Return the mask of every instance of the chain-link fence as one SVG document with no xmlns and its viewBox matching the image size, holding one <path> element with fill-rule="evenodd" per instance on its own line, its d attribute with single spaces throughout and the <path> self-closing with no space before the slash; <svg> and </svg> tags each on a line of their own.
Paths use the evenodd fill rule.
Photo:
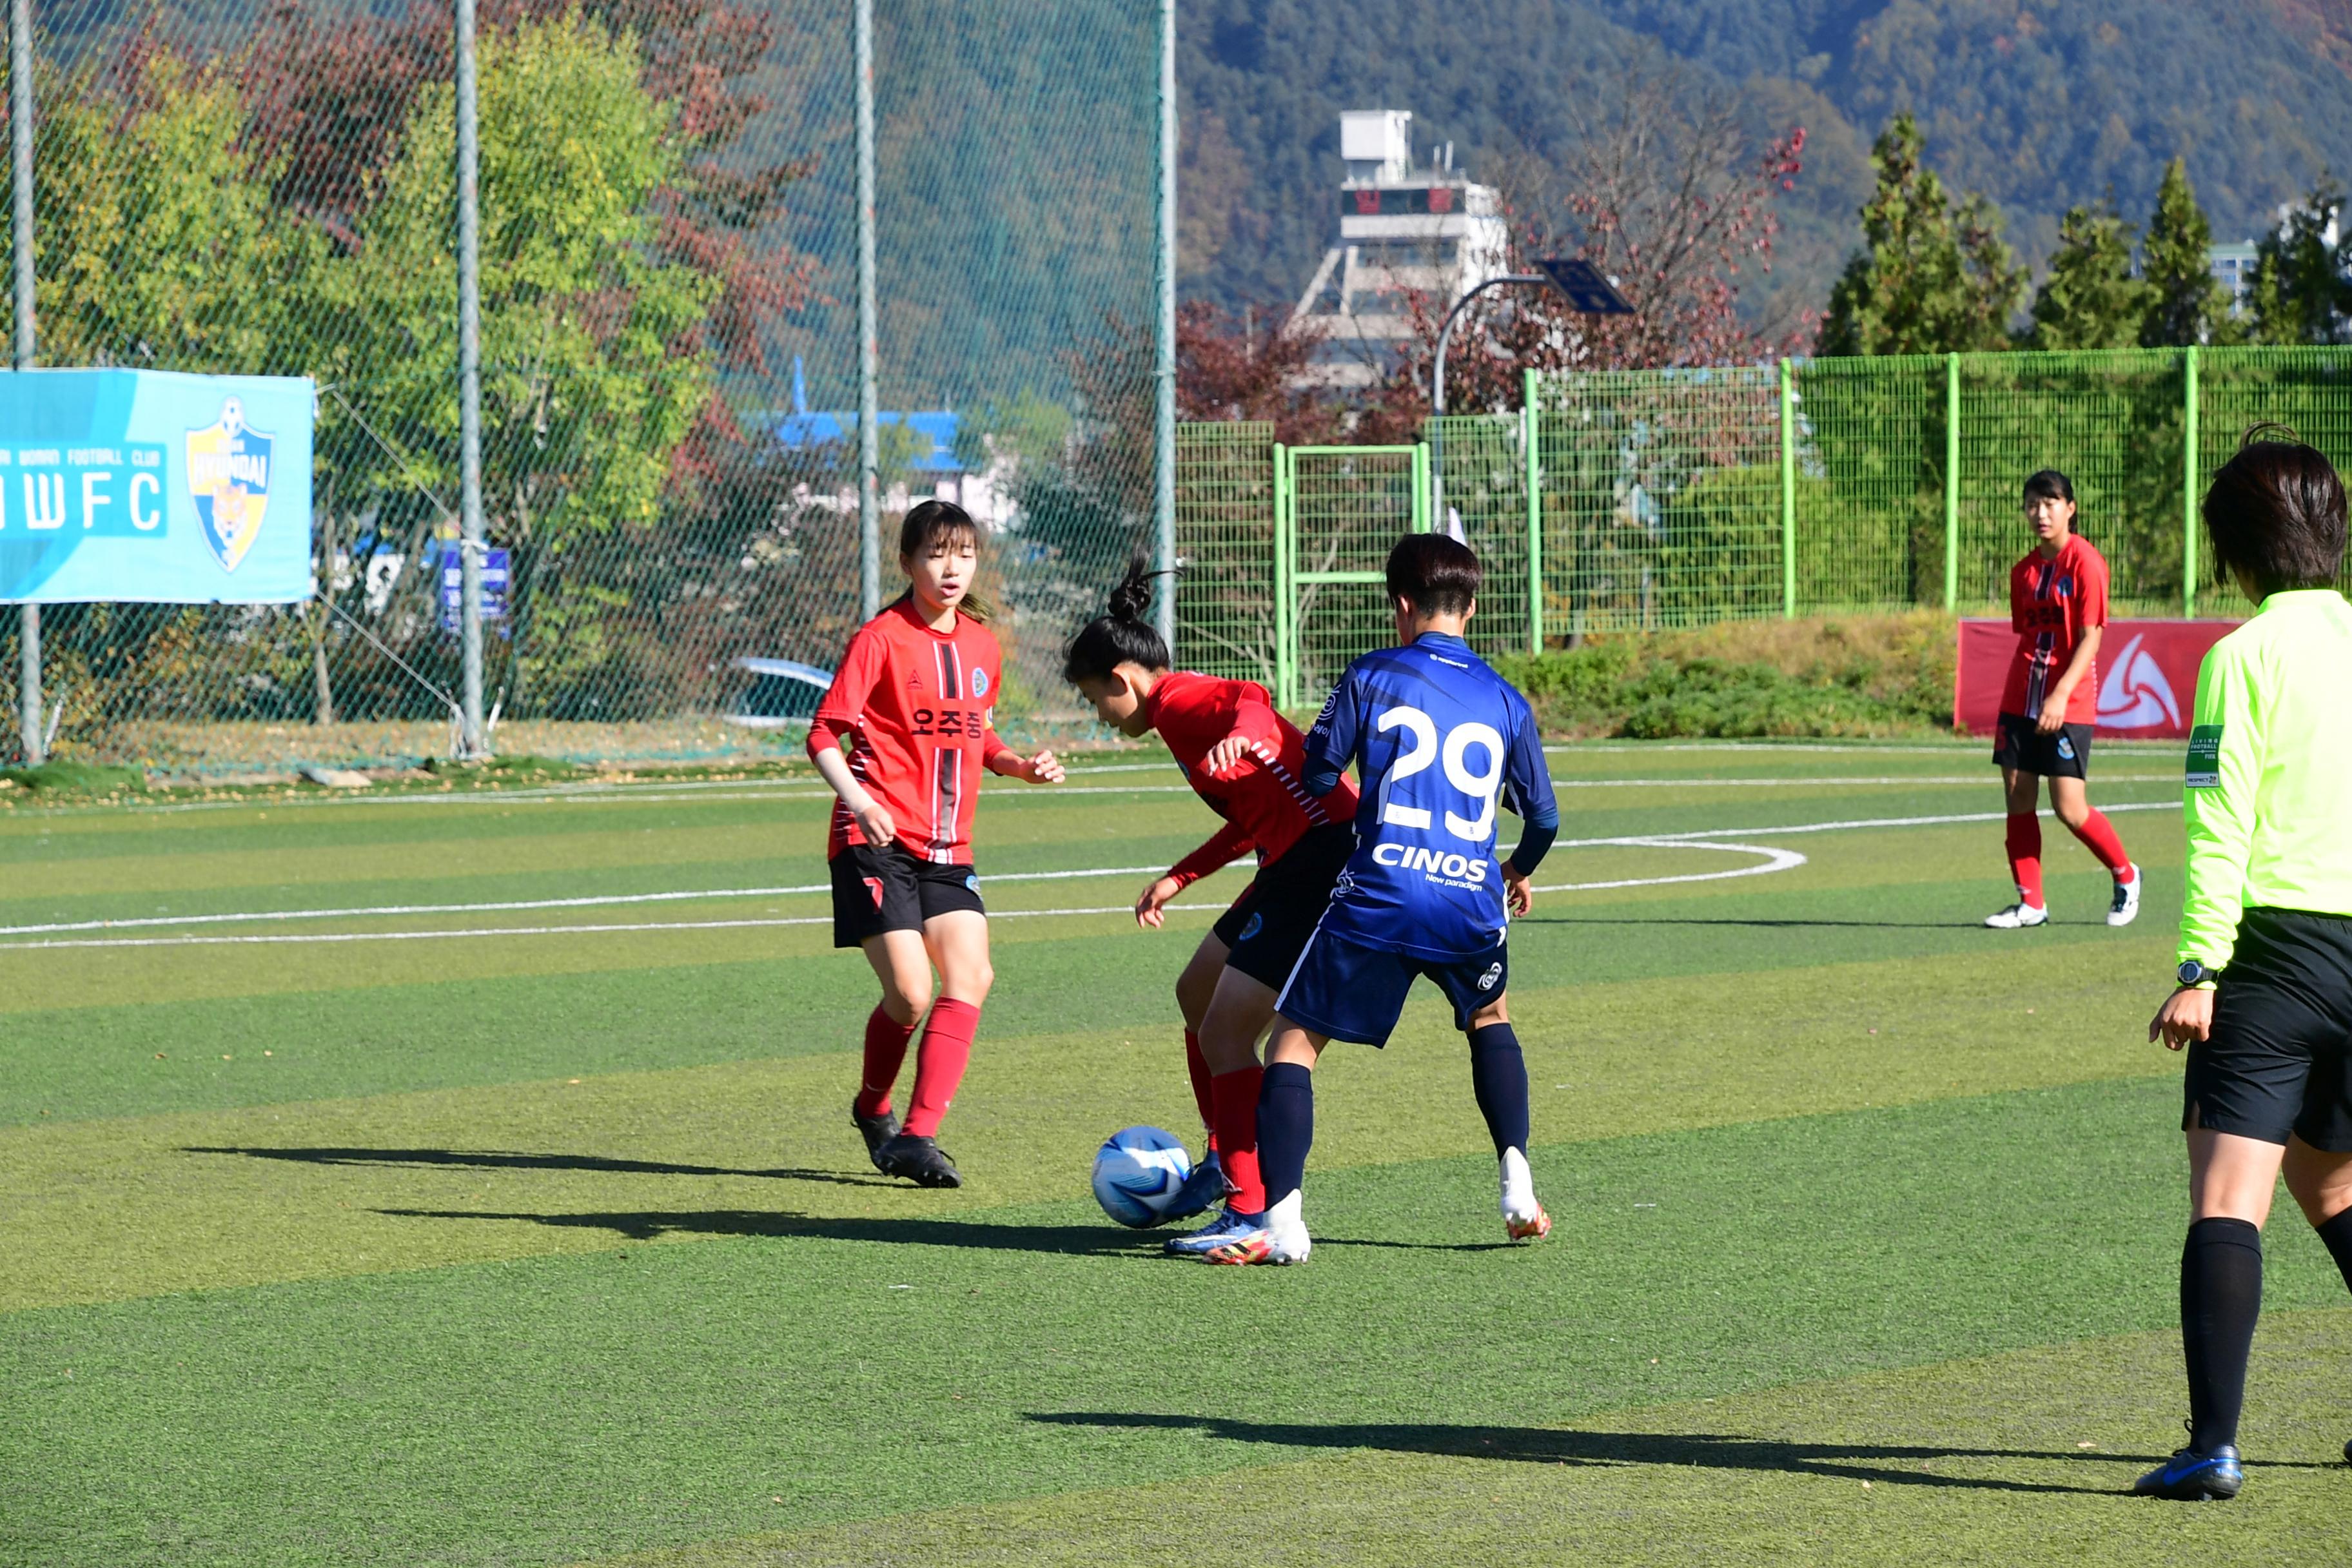
<svg viewBox="0 0 2352 1568">
<path fill-rule="evenodd" d="M 744 666 L 754 658 L 831 668 L 857 617 L 854 110 L 850 0 L 486 0 L 478 43 L 484 501 L 490 550 L 486 679 L 497 749 L 594 759 L 773 752 L 777 721 L 814 708 L 815 688 Z M 95 0 L 34 0 L 36 259 L 39 363 L 309 375 L 318 382 L 315 600 L 291 608 L 89 605 L 47 606 L 45 661 L 58 754 L 203 772 L 315 761 L 374 763 L 446 752 L 459 655 L 454 612 L 458 451 L 453 49 L 446 7 L 395 11 L 351 0 L 200 0 L 147 10 Z M 1054 655 L 1150 529 L 1149 425 L 1158 43 L 1153 8 L 1105 0 L 922 0 L 881 7 L 876 22 L 880 449 L 886 542 L 906 506 L 933 494 L 959 500 L 990 529 L 982 585 L 1000 605 L 1008 662 L 1000 721 L 1017 732 L 1073 715 Z"/>
<path fill-rule="evenodd" d="M 1447 418 L 1442 436 L 1445 506 L 1488 570 L 1473 639 L 1489 653 L 1556 644 L 1585 631 L 1648 630 L 1724 620 L 1925 605 L 2005 614 L 2008 570 L 2031 544 L 2021 516 L 2022 480 L 2046 466 L 2070 474 L 2081 506 L 2076 527 L 2109 559 L 2117 611 L 2155 616 L 2231 612 L 2201 552 L 2193 501 L 2252 424 L 2281 421 L 2342 466 L 2352 466 L 2352 348 L 2249 348 L 1820 359 L 1769 366 L 1530 376 L 1522 413 Z M 1361 478 L 1328 499 L 1298 477 L 1303 455 L 1282 452 L 1264 426 L 1190 426 L 1180 434 L 1180 553 L 1214 561 L 1219 582 L 1276 584 L 1263 625 L 1273 644 L 1232 673 L 1273 671 L 1291 701 L 1314 702 L 1334 650 L 1317 648 L 1315 596 L 1334 589 L 1295 567 L 1339 552 L 1359 569 L 1378 562 L 1362 525 Z M 1205 600 L 1185 599 L 1180 643 L 1207 648 L 1235 613 L 1226 598 L 1210 617 Z M 1365 647 L 1382 618 L 1369 600 L 1349 626 Z M 1325 450 L 1316 469 L 1360 476 L 1368 465 Z M 1391 506 L 1384 526 L 1406 527 L 1404 510 Z"/>
</svg>

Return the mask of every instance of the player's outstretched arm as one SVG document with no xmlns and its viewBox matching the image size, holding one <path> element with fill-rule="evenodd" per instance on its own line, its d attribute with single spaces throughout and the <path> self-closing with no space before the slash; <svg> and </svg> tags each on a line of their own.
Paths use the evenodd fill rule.
<svg viewBox="0 0 2352 1568">
<path fill-rule="evenodd" d="M 991 771 L 1003 776 L 1034 784 L 1057 784 L 1066 776 L 1063 765 L 1050 750 L 1042 750 L 1026 759 L 1008 746 L 1002 746 L 991 754 L 986 764 Z"/>
</svg>

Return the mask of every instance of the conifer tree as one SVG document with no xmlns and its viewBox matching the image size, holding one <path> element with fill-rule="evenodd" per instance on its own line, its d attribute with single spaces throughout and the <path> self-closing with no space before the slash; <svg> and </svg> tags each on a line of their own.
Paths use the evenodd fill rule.
<svg viewBox="0 0 2352 1568">
<path fill-rule="evenodd" d="M 2062 221 L 2059 245 L 2033 305 L 2028 345 L 2040 350 L 2107 349 L 2135 346 L 2147 313 L 2151 289 L 2133 270 L 2133 227 L 2111 208 L 2078 206 L 2070 209 Z"/>
<path fill-rule="evenodd" d="M 2022 300 L 2028 279 L 2001 236 L 2001 217 L 1990 201 L 1972 193 L 1956 208 L 1938 176 L 1923 165 L 1924 141 L 1911 114 L 1898 114 L 1876 141 L 1871 154 L 1878 183 L 1861 213 L 1866 243 L 1851 258 L 1832 293 L 1817 346 L 1823 354 L 1889 354 L 1989 349 L 2009 347 L 2008 321 Z"/>
<path fill-rule="evenodd" d="M 2352 335 L 2352 249 L 2338 223 L 2346 205 L 2345 192 L 2324 174 L 2310 192 L 2259 245 L 2251 302 L 2255 341 L 2272 344 L 2315 344 L 2341 342 Z"/>
<path fill-rule="evenodd" d="M 2233 342 L 2242 335 L 2242 326 L 2233 316 L 2231 292 L 2210 270 L 2211 228 L 2188 177 L 2183 159 L 2176 155 L 2166 166 L 2147 234 L 2141 273 L 2150 294 L 2137 341 L 2146 347 L 2185 346 Z"/>
</svg>

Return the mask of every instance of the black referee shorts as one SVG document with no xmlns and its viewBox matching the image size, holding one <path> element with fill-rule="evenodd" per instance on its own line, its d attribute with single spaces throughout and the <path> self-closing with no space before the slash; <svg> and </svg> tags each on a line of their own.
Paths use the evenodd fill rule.
<svg viewBox="0 0 2352 1568">
<path fill-rule="evenodd" d="M 2284 1145 L 2291 1132 L 2316 1150 L 2352 1152 L 2352 917 L 2269 908 L 2247 908 L 2242 916 L 2234 954 L 2219 981 L 2210 1039 L 2189 1046 L 2183 1120 L 2207 1129 Z"/>
</svg>

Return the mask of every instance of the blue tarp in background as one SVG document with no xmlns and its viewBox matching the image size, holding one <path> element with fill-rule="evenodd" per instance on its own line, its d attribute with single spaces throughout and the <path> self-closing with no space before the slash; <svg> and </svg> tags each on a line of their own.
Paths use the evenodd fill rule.
<svg viewBox="0 0 2352 1568">
<path fill-rule="evenodd" d="M 197 375 L 128 370 L 0 371 L 0 602 L 287 603 L 306 600 L 312 592 L 311 498 L 314 390 L 309 379 Z"/>
</svg>

